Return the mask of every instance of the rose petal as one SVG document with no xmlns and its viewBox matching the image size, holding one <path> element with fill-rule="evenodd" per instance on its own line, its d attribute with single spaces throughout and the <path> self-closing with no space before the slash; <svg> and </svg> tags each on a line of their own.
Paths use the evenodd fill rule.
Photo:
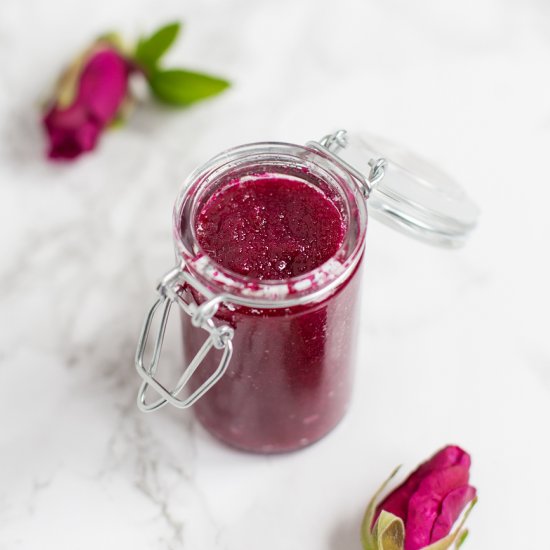
<svg viewBox="0 0 550 550">
<path fill-rule="evenodd" d="M 128 76 L 129 69 L 125 60 L 115 50 L 105 49 L 94 54 L 83 69 L 80 79 L 79 88 L 75 104 L 85 105 L 88 111 L 104 124 L 110 122 L 116 115 L 127 92 Z"/>
<path fill-rule="evenodd" d="M 425 470 L 427 471 L 431 471 L 460 465 L 469 468 L 471 464 L 470 455 L 457 446 L 447 446 L 438 452 L 432 457 L 418 468 L 416 472 L 419 474 L 423 474 Z"/>
<path fill-rule="evenodd" d="M 59 129 L 74 128 L 86 122 L 87 118 L 87 112 L 83 105 L 74 105 L 69 108 L 61 110 L 55 107 L 51 108 L 44 118 L 44 123 L 48 131 L 52 131 Z"/>
<path fill-rule="evenodd" d="M 68 109 L 64 110 L 51 109 L 44 119 L 44 124 L 49 137 L 50 146 L 48 156 L 53 159 L 70 159 L 74 158 L 83 152 L 93 149 L 96 143 L 103 126 L 95 119 L 90 119 L 84 108 L 80 106 L 76 105 Z"/>
<path fill-rule="evenodd" d="M 381 510 L 385 510 L 401 518 L 406 522 L 407 518 L 407 511 L 409 500 L 413 494 L 418 488 L 420 483 L 424 477 L 434 470 L 438 470 L 458 465 L 469 468 L 470 464 L 470 456 L 458 446 L 447 446 L 438 452 L 428 460 L 422 464 L 398 487 L 391 493 L 386 498 L 378 507 L 374 520 L 376 522 Z"/>
<path fill-rule="evenodd" d="M 417 490 L 411 497 L 408 504 L 406 526 L 405 550 L 417 550 L 429 544 L 432 530 L 442 502 L 447 495 L 459 487 L 467 485 L 469 477 L 469 470 L 461 464 L 429 473 L 420 483 Z"/>
<path fill-rule="evenodd" d="M 434 523 L 431 535 L 430 542 L 434 542 L 443 538 L 449 534 L 454 524 L 468 503 L 473 500 L 476 495 L 476 489 L 471 486 L 467 485 L 458 488 L 448 494 L 444 499 L 442 503 L 440 512 Z"/>
</svg>

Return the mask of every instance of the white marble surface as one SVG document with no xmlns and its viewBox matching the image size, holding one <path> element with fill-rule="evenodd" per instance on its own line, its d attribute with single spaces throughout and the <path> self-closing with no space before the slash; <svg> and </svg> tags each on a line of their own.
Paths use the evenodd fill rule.
<svg viewBox="0 0 550 550">
<path fill-rule="evenodd" d="M 409 468 L 447 442 L 460 443 L 473 454 L 473 481 L 481 494 L 465 549 L 549 548 L 550 432 L 549 256 L 550 146 L 550 5 L 543 0 L 432 1 L 380 0 L 357 1 L 139 0 L 81 2 L 54 0 L 2 0 L 0 7 L 0 364 L 2 385 L 0 395 L 0 548 L 10 550 L 119 548 L 209 550 L 359 550 L 358 528 L 363 507 L 377 485 L 398 462 Z M 153 282 L 171 263 L 170 221 L 172 204 L 181 181 L 191 169 L 225 147 L 249 141 L 275 139 L 303 142 L 345 125 L 364 128 L 406 144 L 432 158 L 461 180 L 483 209 L 482 221 L 467 248 L 448 253 L 415 243 L 373 222 L 369 229 L 355 398 L 349 416 L 329 438 L 301 453 L 277 457 L 258 457 L 231 451 L 211 439 L 188 414 L 167 409 L 153 415 L 141 415 L 133 405 L 138 384 L 132 361 L 138 330 L 153 293 Z M 176 17 L 186 20 L 185 36 L 169 59 L 229 76 L 235 85 L 225 96 L 180 114 L 142 107 L 125 129 L 106 136 L 97 152 L 70 166 L 46 164 L 36 110 L 39 99 L 69 54 L 105 28 L 119 28 L 131 34 Z M 177 341 L 167 342 L 167 359 L 178 356 Z"/>
</svg>

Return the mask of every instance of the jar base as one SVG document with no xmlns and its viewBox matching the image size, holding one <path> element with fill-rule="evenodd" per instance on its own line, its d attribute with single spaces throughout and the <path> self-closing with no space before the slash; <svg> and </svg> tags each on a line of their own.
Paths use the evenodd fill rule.
<svg viewBox="0 0 550 550">
<path fill-rule="evenodd" d="M 333 432 L 340 424 L 345 417 L 347 412 L 347 408 L 337 421 L 320 434 L 310 438 L 304 437 L 299 439 L 298 442 L 291 444 L 276 444 L 250 445 L 236 441 L 228 437 L 223 433 L 215 428 L 208 425 L 196 411 L 195 417 L 203 429 L 216 440 L 233 449 L 239 451 L 253 454 L 264 455 L 289 454 L 314 445 L 322 440 Z"/>
</svg>

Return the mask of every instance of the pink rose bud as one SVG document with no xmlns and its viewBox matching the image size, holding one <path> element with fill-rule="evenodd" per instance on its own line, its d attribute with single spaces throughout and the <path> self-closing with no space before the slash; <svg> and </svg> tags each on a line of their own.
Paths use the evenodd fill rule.
<svg viewBox="0 0 550 550">
<path fill-rule="evenodd" d="M 58 97 L 45 115 L 43 121 L 49 140 L 48 156 L 52 159 L 72 159 L 87 151 L 94 149 L 101 133 L 116 117 L 128 93 L 128 78 L 130 70 L 128 62 L 112 47 L 108 45 L 98 46 L 86 58 L 74 86 L 74 99 L 67 105 L 62 105 Z"/>
<path fill-rule="evenodd" d="M 469 485 L 470 456 L 458 446 L 448 446 L 437 453 L 430 459 L 421 465 L 398 487 L 392 492 L 377 506 L 374 523 L 382 511 L 392 514 L 403 521 L 405 534 L 404 550 L 418 550 L 442 539 L 448 535 L 467 504 L 476 497 L 476 489 Z"/>
</svg>

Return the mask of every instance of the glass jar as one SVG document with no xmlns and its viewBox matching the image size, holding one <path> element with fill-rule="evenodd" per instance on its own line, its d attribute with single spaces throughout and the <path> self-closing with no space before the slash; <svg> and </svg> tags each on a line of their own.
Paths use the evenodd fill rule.
<svg viewBox="0 0 550 550">
<path fill-rule="evenodd" d="M 397 228 L 434 243 L 455 247 L 474 226 L 477 212 L 463 193 L 450 193 L 449 181 L 440 174 L 428 180 L 394 161 L 385 158 L 373 146 L 358 138 L 351 141 L 343 130 L 305 146 L 282 143 L 259 143 L 237 147 L 222 153 L 194 172 L 184 185 L 174 207 L 173 229 L 177 266 L 165 275 L 158 287 L 159 296 L 146 318 L 136 353 L 136 367 L 143 381 L 138 397 L 139 409 L 150 412 L 170 403 L 179 408 L 194 406 L 198 419 L 209 432 L 227 444 L 251 452 L 274 453 L 295 450 L 319 440 L 337 425 L 348 407 L 353 384 L 353 370 L 357 331 L 360 282 L 367 224 L 367 199 L 371 196 L 378 217 Z M 339 210 L 346 227 L 343 243 L 333 257 L 315 269 L 289 279 L 269 281 L 253 279 L 234 273 L 216 263 L 201 250 L 196 235 L 196 220 L 205 202 L 231 178 L 242 179 L 260 173 L 302 180 L 322 191 Z M 163 337 L 172 303 L 180 305 L 185 369 L 172 390 L 166 389 L 157 376 Z M 146 364 L 143 356 L 155 313 L 161 314 L 151 360 Z M 146 395 L 150 387 L 159 397 L 148 403 Z"/>
</svg>

